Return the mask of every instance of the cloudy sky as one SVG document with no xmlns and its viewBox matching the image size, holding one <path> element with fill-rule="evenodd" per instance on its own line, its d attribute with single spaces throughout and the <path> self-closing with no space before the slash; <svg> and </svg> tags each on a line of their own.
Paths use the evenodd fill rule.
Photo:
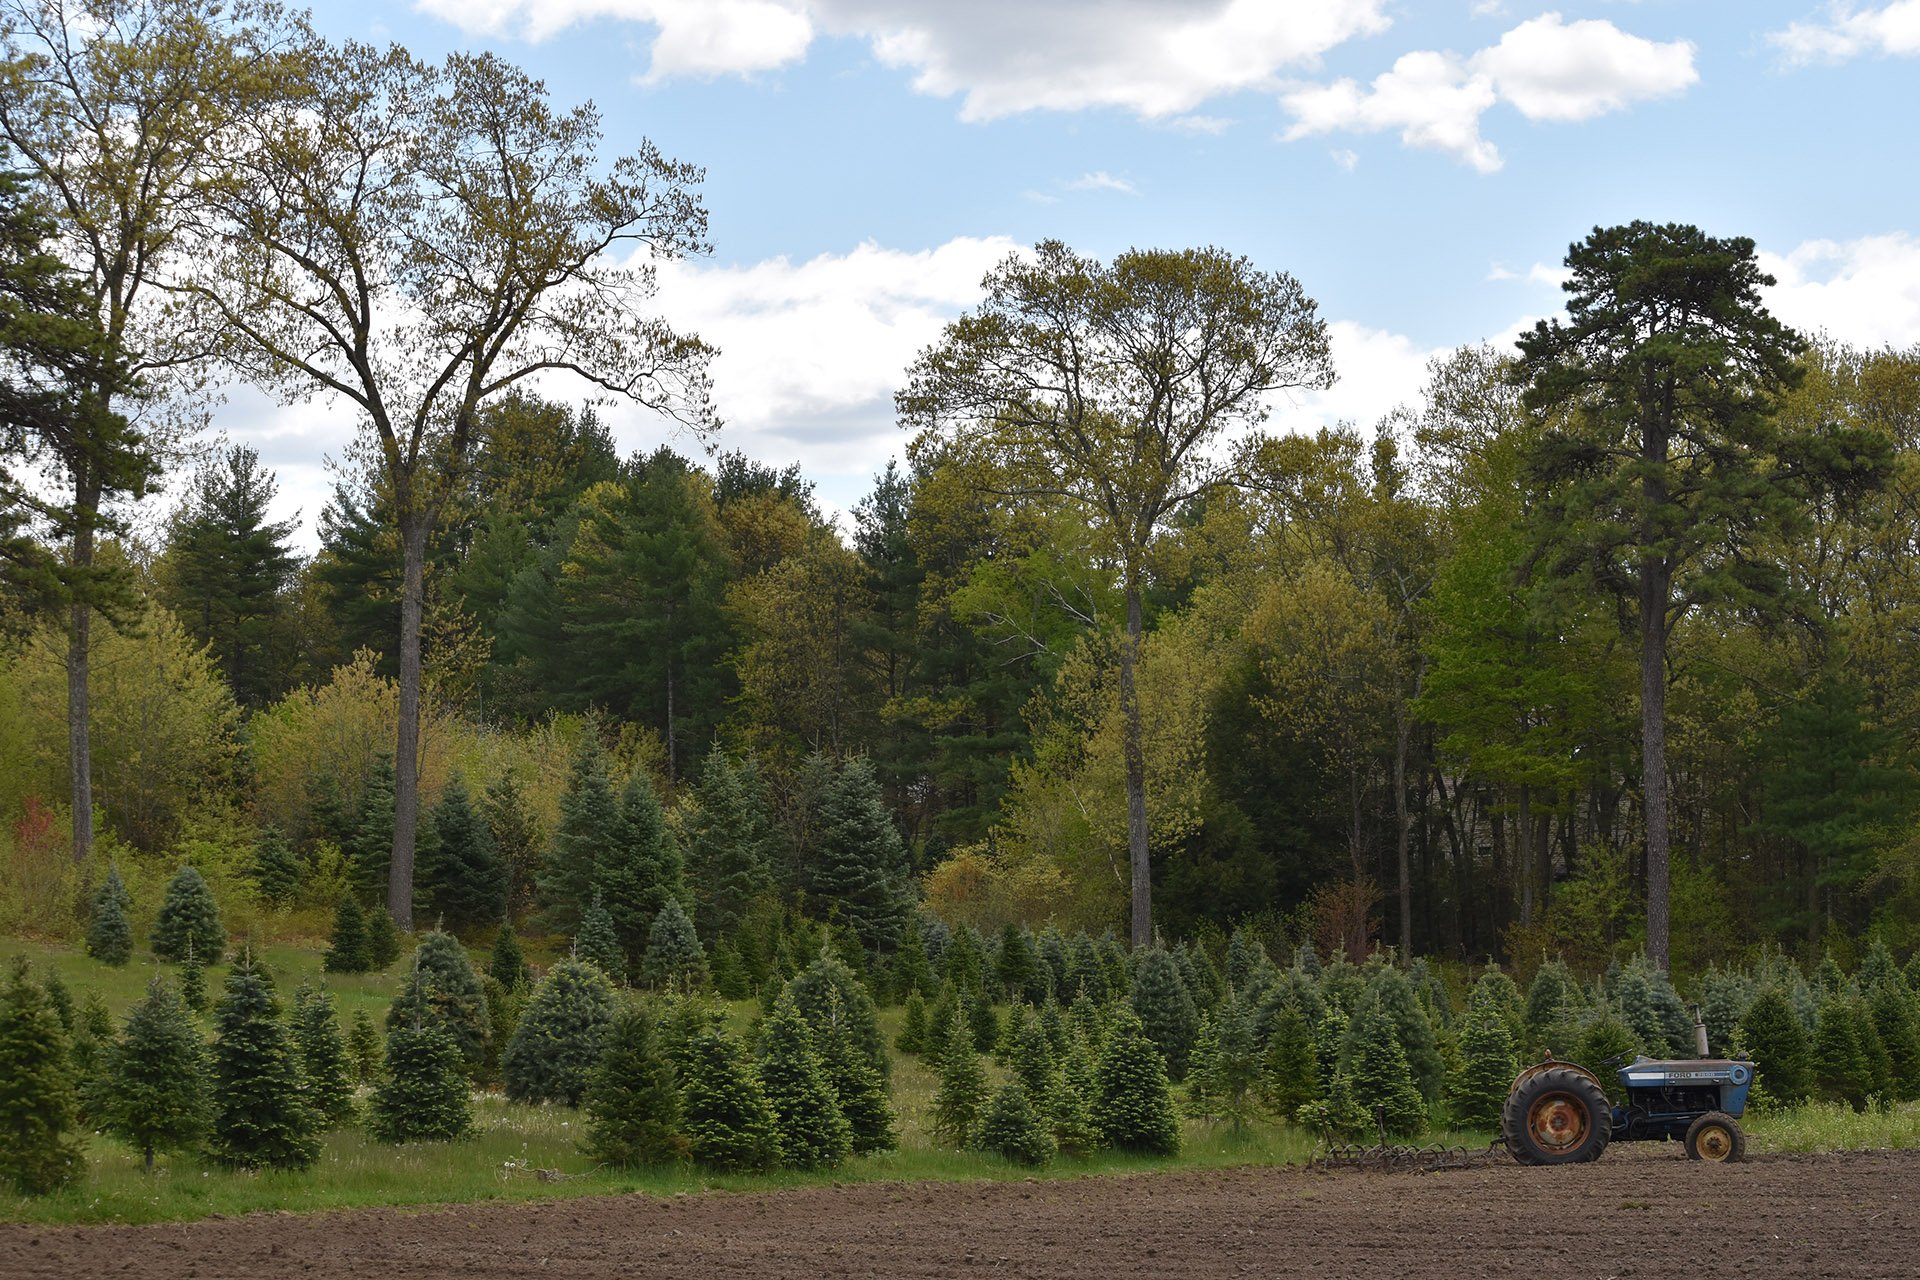
<svg viewBox="0 0 1920 1280">
<path fill-rule="evenodd" d="M 1500 340 L 1557 307 L 1560 259 L 1591 227 L 1645 217 L 1755 238 L 1779 282 L 1770 303 L 1790 323 L 1868 345 L 1920 343 L 1920 0 L 1878 4 L 1790 0 L 1576 0 L 1550 7 L 1504 0 L 475 0 L 317 0 L 317 22 L 332 35 L 403 43 L 420 56 L 487 47 L 530 69 L 563 104 L 591 98 L 603 112 L 610 153 L 650 137 L 667 155 L 705 166 L 714 255 L 668 272 L 658 301 L 664 314 L 722 348 L 714 373 L 726 444 L 776 465 L 799 460 L 831 507 L 849 507 L 902 444 L 890 396 L 909 358 L 976 297 L 981 274 L 1015 248 L 1052 236 L 1098 257 L 1131 247 L 1218 245 L 1299 277 L 1332 325 L 1339 386 L 1277 407 L 1287 425 L 1373 420 L 1417 392 L 1428 357 L 1464 342 Z M 302 510 L 305 545 L 328 488 L 324 465 L 355 429 L 346 408 L 322 403 L 285 407 L 237 390 L 215 418 L 229 437 L 254 443 L 282 475 L 283 511 Z M 659 423 L 615 413 L 622 447 L 647 448 L 666 437 Z"/>
</svg>

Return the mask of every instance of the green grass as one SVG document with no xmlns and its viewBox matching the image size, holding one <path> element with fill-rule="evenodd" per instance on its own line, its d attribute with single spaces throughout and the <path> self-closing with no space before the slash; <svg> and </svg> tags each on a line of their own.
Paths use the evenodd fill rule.
<svg viewBox="0 0 1920 1280">
<path fill-rule="evenodd" d="M 1220 1168 L 1300 1163 L 1312 1152 L 1313 1137 L 1294 1126 L 1257 1122 L 1238 1135 L 1224 1124 L 1186 1120 L 1180 1157 L 1156 1158 L 1104 1153 L 1082 1160 L 1062 1159 L 1037 1172 L 996 1157 L 941 1147 L 929 1138 L 928 1118 L 937 1079 L 917 1058 L 895 1058 L 891 1093 L 900 1121 L 900 1150 L 857 1158 L 831 1172 L 724 1176 L 683 1168 L 637 1172 L 597 1169 L 577 1148 L 584 1116 L 564 1108 L 512 1105 L 493 1092 L 476 1095 L 476 1136 L 460 1143 L 384 1146 L 354 1128 L 330 1134 L 318 1165 L 301 1173 L 241 1173 L 188 1157 L 175 1157 L 150 1175 L 125 1145 L 99 1133 L 86 1136 L 87 1174 L 79 1184 L 58 1195 L 34 1200 L 0 1196 L 0 1221 L 79 1223 L 176 1221 L 260 1211 L 524 1201 L 634 1192 L 661 1195 L 716 1189 L 744 1191 L 837 1183 L 1057 1178 L 1183 1168 Z M 1920 1106 L 1856 1115 L 1842 1108 L 1812 1106 L 1748 1121 L 1751 1150 L 1776 1152 L 1920 1146 Z M 0 947 L 0 955 L 19 953 L 58 972 L 75 995 L 96 989 L 117 1016 L 142 995 L 151 976 L 176 969 L 144 959 L 114 970 L 70 949 L 15 942 Z M 379 1022 L 396 988 L 404 960 L 382 975 L 325 975 L 345 1018 L 363 1008 Z M 305 978 L 320 976 L 317 950 L 269 945 L 264 958 L 284 996 Z M 1488 1134 L 1430 1134 L 1426 1141 L 1481 1147 Z M 759 1010 L 743 1001 L 730 1009 L 732 1025 L 743 1030 Z M 882 1028 L 891 1039 L 901 1012 L 882 1010 Z M 209 989 L 217 995 L 224 968 L 209 972 Z M 539 1170 L 555 1171 L 557 1180 L 542 1180 Z"/>
</svg>

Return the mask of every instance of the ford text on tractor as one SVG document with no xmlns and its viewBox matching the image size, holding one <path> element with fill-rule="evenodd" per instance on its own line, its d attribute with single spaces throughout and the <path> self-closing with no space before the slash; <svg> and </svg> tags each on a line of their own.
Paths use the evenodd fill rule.
<svg viewBox="0 0 1920 1280">
<path fill-rule="evenodd" d="M 1626 1103 L 1612 1106 L 1599 1079 L 1583 1066 L 1551 1058 L 1522 1070 L 1513 1085 L 1501 1116 L 1505 1147 L 1522 1163 L 1533 1165 L 1571 1164 L 1596 1160 L 1611 1141 L 1682 1139 L 1689 1158 L 1715 1162 L 1737 1161 L 1744 1155 L 1745 1139 L 1739 1124 L 1756 1071 L 1752 1061 L 1709 1058 L 1705 1028 L 1696 1015 L 1695 1035 L 1698 1058 L 1655 1061 L 1641 1056 L 1621 1066 L 1618 1073 Z"/>
</svg>

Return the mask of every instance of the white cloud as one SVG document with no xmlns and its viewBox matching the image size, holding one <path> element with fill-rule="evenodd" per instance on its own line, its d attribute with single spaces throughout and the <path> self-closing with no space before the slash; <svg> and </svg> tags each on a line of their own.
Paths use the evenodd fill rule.
<svg viewBox="0 0 1920 1280">
<path fill-rule="evenodd" d="M 1490 281 L 1522 281 L 1558 289 L 1571 277 L 1571 271 L 1563 267 L 1535 262 L 1526 272 L 1517 272 L 1495 262 L 1490 269 L 1486 278 Z"/>
<path fill-rule="evenodd" d="M 1626 33 L 1604 20 L 1563 21 L 1558 13 L 1548 13 L 1509 29 L 1498 43 L 1465 58 L 1449 52 L 1418 51 L 1405 54 L 1366 87 L 1351 79 L 1291 87 L 1280 100 L 1294 122 L 1282 136 L 1286 140 L 1339 131 L 1370 133 L 1397 129 L 1405 145 L 1445 151 L 1485 174 L 1496 171 L 1504 164 L 1496 147 L 1481 136 L 1480 117 L 1497 102 L 1504 102 L 1531 120 L 1574 121 L 1622 110 L 1635 102 L 1678 94 L 1698 80 L 1691 42 L 1660 43 Z"/>
<path fill-rule="evenodd" d="M 1111 175 L 1102 169 L 1086 173 L 1066 184 L 1070 190 L 1102 190 L 1134 195 L 1136 190 L 1131 181 Z"/>
<path fill-rule="evenodd" d="M 1169 118 L 1161 121 L 1163 127 L 1179 132 L 1210 136 L 1222 136 L 1235 122 L 1228 118 L 1199 114 L 1189 114 Z"/>
<path fill-rule="evenodd" d="M 1866 53 L 1897 55 L 1920 55 L 1920 0 L 1901 0 L 1883 7 L 1862 10 L 1842 1 L 1829 5 L 1827 22 L 1794 22 L 1782 31 L 1770 33 L 1767 40 L 1781 51 L 1789 62 L 1798 65 L 1843 60 Z"/>
<path fill-rule="evenodd" d="M 649 23 L 658 29 L 651 46 L 650 67 L 638 79 L 649 84 L 673 76 L 710 76 L 768 71 L 803 58 L 815 32 L 801 0 L 417 0 L 417 8 L 474 34 L 515 37 L 538 43 L 574 25 L 598 19 Z"/>
<path fill-rule="evenodd" d="M 1779 283 L 1765 292 L 1767 305 L 1785 322 L 1809 334 L 1823 332 L 1854 345 L 1908 348 L 1920 341 L 1920 238 L 1902 231 L 1843 242 L 1810 240 L 1784 254 L 1760 253 L 1761 264 Z"/>
<path fill-rule="evenodd" d="M 1336 320 L 1327 324 L 1337 381 L 1331 389 L 1290 394 L 1275 405 L 1270 424 L 1276 430 L 1310 430 L 1347 421 L 1367 431 L 1398 405 L 1416 403 L 1427 381 L 1427 363 L 1445 350 L 1424 348 L 1406 336 L 1350 321 Z"/>
<path fill-rule="evenodd" d="M 1116 107 L 1153 119 L 1179 116 L 1215 96 L 1268 85 L 1283 67 L 1311 67 L 1320 55 L 1351 38 L 1386 30 L 1385 0 L 1320 0 L 1308 6 L 1256 0 L 973 0 L 961 5 L 949 0 L 416 0 L 419 8 L 473 33 L 540 40 L 586 20 L 609 19 L 649 23 L 658 29 L 646 78 L 765 71 L 802 58 L 812 39 L 824 34 L 865 40 L 881 63 L 913 72 L 915 89 L 933 96 L 961 98 L 961 118 L 977 122 L 1029 111 Z"/>
<path fill-rule="evenodd" d="M 1360 159 L 1358 153 L 1350 149 L 1332 149 L 1329 154 L 1336 164 L 1344 171 L 1350 173 L 1356 169 Z"/>
<path fill-rule="evenodd" d="M 1018 247 L 1006 237 L 962 237 L 930 250 L 909 253 L 865 242 L 847 254 L 824 254 L 799 264 L 782 257 L 734 268 L 678 261 L 661 268 L 657 307 L 677 325 L 696 332 L 721 350 L 712 367 L 716 408 L 727 424 L 721 433 L 724 445 L 770 461 L 801 461 L 809 472 L 872 473 L 902 446 L 891 399 L 917 352 L 935 340 L 945 323 L 979 300 L 981 277 Z M 655 430 L 636 410 L 627 426 L 635 432 Z"/>
</svg>

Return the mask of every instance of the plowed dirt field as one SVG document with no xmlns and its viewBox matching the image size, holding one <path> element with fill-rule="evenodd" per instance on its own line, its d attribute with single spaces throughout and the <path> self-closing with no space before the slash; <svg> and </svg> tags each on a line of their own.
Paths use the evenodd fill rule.
<svg viewBox="0 0 1920 1280">
<path fill-rule="evenodd" d="M 1741 1165 L 1701 1166 L 1665 1147 L 1617 1149 L 1593 1166 L 1540 1170 L 1503 1164 L 1427 1175 L 1256 1170 L 983 1184 L 874 1184 L 748 1195 L 716 1193 L 662 1200 L 633 1195 L 519 1205 L 313 1215 L 265 1214 L 180 1225 L 71 1228 L 0 1225 L 0 1277 L 294 1280 L 386 1280 L 403 1277 L 982 1277 L 1094 1277 L 1305 1276 L 1328 1280 L 1416 1277 L 1783 1277 L 1920 1277 L 1920 1152 L 1757 1158 Z"/>
</svg>

